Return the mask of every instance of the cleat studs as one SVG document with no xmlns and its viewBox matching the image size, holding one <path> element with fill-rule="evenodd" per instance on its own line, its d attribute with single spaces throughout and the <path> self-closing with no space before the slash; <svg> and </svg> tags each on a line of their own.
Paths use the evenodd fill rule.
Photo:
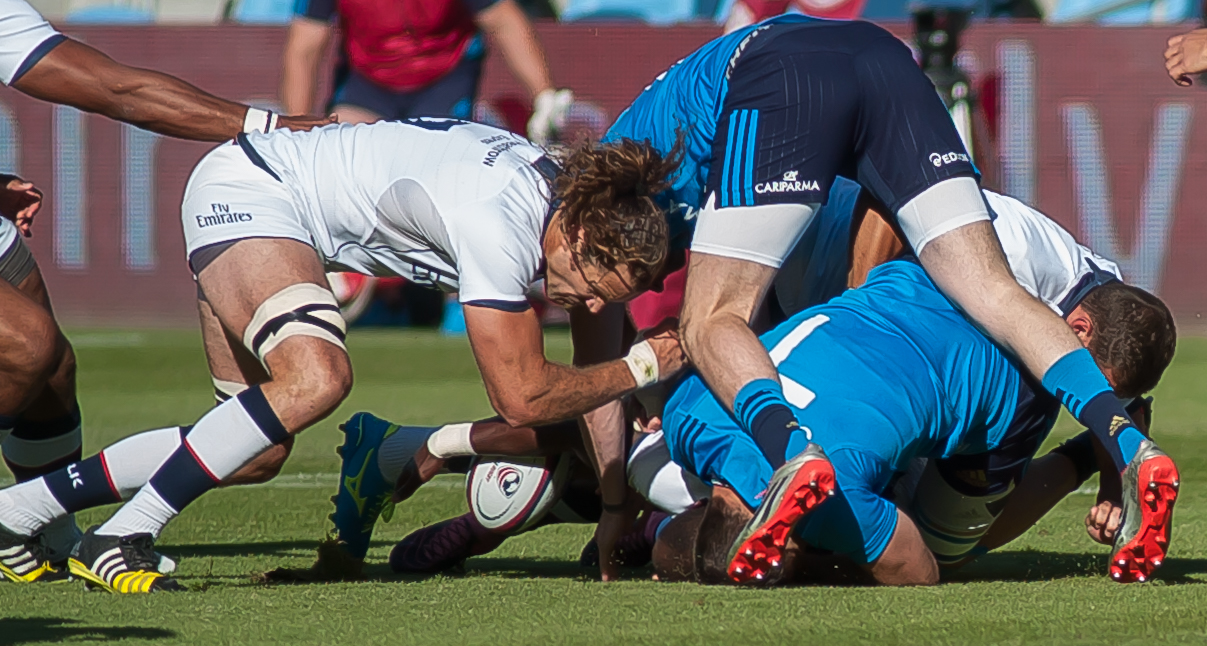
<svg viewBox="0 0 1207 646">
<path fill-rule="evenodd" d="M 818 481 L 814 480 L 810 482 L 809 487 L 812 488 L 817 488 L 818 483 L 816 482 Z"/>
<path fill-rule="evenodd" d="M 1113 579 L 1118 580 L 1122 577 L 1120 572 L 1112 572 L 1111 576 L 1112 576 Z"/>
<path fill-rule="evenodd" d="M 1153 490 L 1157 490 L 1159 486 L 1158 482 L 1153 481 L 1148 484 L 1148 489 Z"/>
<path fill-rule="evenodd" d="M 756 580 L 763 580 L 764 576 L 763 573 L 760 572 L 755 575 Z"/>
<path fill-rule="evenodd" d="M 1175 480 L 1172 482 L 1172 486 L 1175 490 L 1179 489 L 1180 485 L 1180 481 L 1179 480 Z"/>
<path fill-rule="evenodd" d="M 1160 567 L 1161 563 L 1163 562 L 1159 559 L 1153 559 L 1150 564 L 1154 567 Z"/>
<path fill-rule="evenodd" d="M 744 568 L 739 566 L 740 567 L 735 568 L 735 574 L 741 575 L 744 572 Z"/>
<path fill-rule="evenodd" d="M 826 495 L 828 496 L 832 496 L 836 493 L 835 489 L 831 488 L 826 491 Z"/>
<path fill-rule="evenodd" d="M 1122 558 L 1117 561 L 1117 565 L 1122 566 L 1120 567 L 1127 565 L 1127 560 Z"/>
<path fill-rule="evenodd" d="M 772 567 L 778 567 L 780 564 L 780 562 L 777 558 L 776 560 L 772 560 L 771 563 L 770 563 Z"/>
<path fill-rule="evenodd" d="M 1142 574 L 1138 574 L 1137 576 L 1137 580 L 1142 583 L 1146 581 L 1146 577 Z"/>
<path fill-rule="evenodd" d="M 749 557 L 754 555 L 754 551 L 750 548 L 748 548 L 745 552 L 745 556 Z"/>
</svg>

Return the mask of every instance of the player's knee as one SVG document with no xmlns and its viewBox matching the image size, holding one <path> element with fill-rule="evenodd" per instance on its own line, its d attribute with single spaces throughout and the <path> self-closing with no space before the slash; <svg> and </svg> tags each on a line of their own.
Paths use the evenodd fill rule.
<svg viewBox="0 0 1207 646">
<path fill-rule="evenodd" d="M 303 337 L 292 341 L 279 350 L 280 357 L 270 356 L 268 362 L 272 380 L 282 386 L 290 404 L 296 407 L 314 411 L 316 417 L 321 418 L 336 408 L 351 391 L 353 380 L 351 364 L 345 351 L 321 340 Z"/>
</svg>

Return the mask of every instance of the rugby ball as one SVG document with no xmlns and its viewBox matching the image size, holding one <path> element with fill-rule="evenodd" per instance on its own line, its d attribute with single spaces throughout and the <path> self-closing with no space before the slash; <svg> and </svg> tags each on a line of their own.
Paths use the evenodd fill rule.
<svg viewBox="0 0 1207 646">
<path fill-rule="evenodd" d="M 467 496 L 470 509 L 478 521 L 486 528 L 499 533 L 520 532 L 536 524 L 558 500 L 567 479 L 571 459 L 567 455 L 546 457 L 520 458 L 486 457 L 476 458 L 467 477 Z"/>
</svg>

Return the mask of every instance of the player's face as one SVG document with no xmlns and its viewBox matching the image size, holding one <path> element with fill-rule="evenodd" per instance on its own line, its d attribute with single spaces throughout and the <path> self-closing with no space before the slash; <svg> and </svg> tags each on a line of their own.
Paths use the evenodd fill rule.
<svg viewBox="0 0 1207 646">
<path fill-rule="evenodd" d="M 546 269 L 545 288 L 547 298 L 564 309 L 585 307 L 593 313 L 599 313 L 607 303 L 625 301 L 635 296 L 637 292 L 628 271 L 621 269 L 607 270 L 590 263 L 583 262 L 573 253 L 560 232 L 551 227 L 546 240 Z"/>
</svg>

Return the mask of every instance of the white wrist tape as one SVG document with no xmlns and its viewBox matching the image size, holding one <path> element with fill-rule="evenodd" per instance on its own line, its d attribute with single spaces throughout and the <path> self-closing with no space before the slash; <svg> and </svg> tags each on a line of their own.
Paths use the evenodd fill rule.
<svg viewBox="0 0 1207 646">
<path fill-rule="evenodd" d="M 246 113 L 243 128 L 243 133 L 264 132 L 270 132 L 276 128 L 278 120 L 278 115 L 273 112 L 252 107 L 249 107 Z"/>
<path fill-rule="evenodd" d="M 429 452 L 433 457 L 440 459 L 462 456 L 470 456 L 477 455 L 470 442 L 470 431 L 473 423 L 462 423 L 443 426 L 432 434 L 427 440 L 426 445 Z"/>
<path fill-rule="evenodd" d="M 631 348 L 629 352 L 623 359 L 630 371 L 639 389 L 658 382 L 659 381 L 659 366 L 657 356 L 648 341 L 642 341 Z"/>
</svg>

